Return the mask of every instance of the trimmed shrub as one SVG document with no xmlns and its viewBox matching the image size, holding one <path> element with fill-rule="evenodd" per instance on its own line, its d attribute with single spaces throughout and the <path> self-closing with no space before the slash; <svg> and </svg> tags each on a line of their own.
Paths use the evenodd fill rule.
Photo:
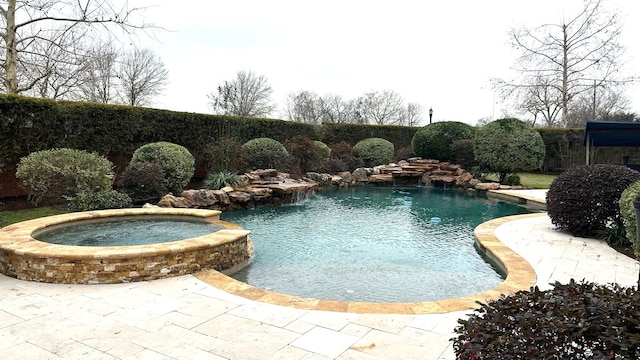
<svg viewBox="0 0 640 360">
<path fill-rule="evenodd" d="M 309 171 L 317 171 L 323 167 L 330 154 L 330 149 L 323 143 L 319 141 L 314 141 L 306 136 L 298 135 L 286 141 L 284 145 L 290 155 L 297 159 L 297 163 L 299 166 L 299 170 L 301 173 L 305 173 Z"/>
<path fill-rule="evenodd" d="M 364 166 L 369 167 L 388 164 L 393 160 L 393 156 L 395 151 L 393 143 L 387 140 L 380 138 L 368 138 L 358 142 L 353 148 L 358 157 L 362 159 Z"/>
<path fill-rule="evenodd" d="M 146 162 L 135 162 L 128 165 L 123 172 L 118 183 L 119 190 L 129 196 L 134 204 L 154 203 L 160 200 L 168 191 L 166 186 L 163 172 L 156 163 Z"/>
<path fill-rule="evenodd" d="M 194 172 L 194 158 L 191 154 L 185 147 L 175 144 L 167 142 L 157 142 L 144 145 L 137 149 L 134 153 L 130 163 L 145 162 L 155 163 L 162 171 L 167 190 L 175 194 L 179 194 L 189 182 Z"/>
<path fill-rule="evenodd" d="M 539 133 L 529 125 L 515 118 L 504 118 L 489 123 L 477 130 L 474 140 L 474 155 L 481 168 L 498 174 L 500 183 L 504 183 L 508 174 L 539 169 L 543 162 L 545 155 L 545 145 Z"/>
<path fill-rule="evenodd" d="M 640 173 L 620 165 L 599 164 L 595 165 L 582 165 L 566 171 L 555 178 L 551 184 L 546 198 L 547 204 L 547 210 L 553 224 L 560 229 L 568 231 L 573 235 L 582 237 L 597 236 L 599 231 L 616 226 L 623 226 L 619 205 L 619 200 L 623 191 L 633 183 L 640 181 Z"/>
<path fill-rule="evenodd" d="M 36 204 L 44 197 L 58 197 L 66 195 L 72 196 L 80 192 L 94 192 L 103 191 L 111 188 L 113 176 L 112 165 L 105 157 L 81 150 L 64 148 L 49 150 L 37 151 L 21 159 L 17 168 L 16 176 L 29 190 L 31 200 Z"/>
<path fill-rule="evenodd" d="M 412 139 L 411 144 L 414 153 L 418 156 L 427 159 L 436 159 L 442 161 L 446 161 L 453 160 L 451 149 L 452 143 L 457 140 L 469 139 L 473 139 L 475 132 L 475 128 L 467 124 L 459 122 L 450 121 L 448 122 L 438 122 L 427 125 L 418 130 Z"/>
<path fill-rule="evenodd" d="M 96 192 L 79 192 L 76 196 L 67 198 L 69 209 L 73 211 L 85 211 L 107 209 L 112 209 L 129 208 L 133 206 L 132 199 L 127 195 L 112 189 Z"/>
<path fill-rule="evenodd" d="M 455 164 L 459 164 L 465 169 L 470 170 L 477 165 L 474 154 L 474 141 L 471 139 L 464 139 L 462 140 L 456 140 L 452 142 L 451 147 L 452 160 Z"/>
<path fill-rule="evenodd" d="M 238 177 L 235 173 L 229 172 L 219 172 L 211 174 L 205 179 L 204 184 L 206 188 L 214 190 L 218 190 L 224 187 L 229 186 L 235 186 L 237 183 Z"/>
<path fill-rule="evenodd" d="M 626 232 L 626 237 L 632 244 L 636 257 L 640 258 L 640 243 L 637 238 L 636 214 L 633 202 L 640 194 L 640 182 L 635 182 L 625 189 L 620 196 L 619 205 L 620 212 Z"/>
<path fill-rule="evenodd" d="M 257 138 L 252 140 L 251 140 L 242 145 L 242 156 L 243 158 L 251 169 L 268 169 L 273 168 L 282 170 L 284 161 L 282 161 L 290 156 L 284 145 L 276 140 L 269 138 Z"/>
<path fill-rule="evenodd" d="M 459 325 L 454 331 L 459 335 L 451 340 L 458 359 L 640 359 L 640 328 L 637 323 L 640 316 L 640 293 L 632 288 L 627 288 L 616 285 L 602 285 L 586 282 L 577 283 L 572 279 L 569 284 L 564 285 L 556 282 L 552 290 L 540 291 L 537 287 L 527 291 L 520 291 L 515 294 L 484 304 L 465 320 L 459 320 Z"/>
<path fill-rule="evenodd" d="M 521 180 L 519 175 L 515 174 L 510 174 L 506 177 L 505 181 L 505 184 L 510 186 L 521 185 Z"/>
</svg>

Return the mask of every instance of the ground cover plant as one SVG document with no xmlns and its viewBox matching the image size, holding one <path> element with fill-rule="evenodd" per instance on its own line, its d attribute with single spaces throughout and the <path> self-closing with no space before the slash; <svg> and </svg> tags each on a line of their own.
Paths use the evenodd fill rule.
<svg viewBox="0 0 640 360">
<path fill-rule="evenodd" d="M 534 288 L 529 291 L 521 291 L 484 304 L 466 319 L 458 321 L 460 325 L 454 331 L 459 335 L 452 339 L 457 359 L 471 360 L 518 359 L 640 359 L 640 293 L 632 288 L 627 288 L 616 285 L 603 285 L 587 282 L 578 282 L 571 280 L 569 284 L 555 283 L 552 289 L 544 291 Z"/>
</svg>

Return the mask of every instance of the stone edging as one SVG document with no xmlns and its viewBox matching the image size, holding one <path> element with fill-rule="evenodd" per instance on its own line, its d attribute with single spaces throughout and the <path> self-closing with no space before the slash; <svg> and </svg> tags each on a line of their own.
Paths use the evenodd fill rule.
<svg viewBox="0 0 640 360">
<path fill-rule="evenodd" d="M 535 216 L 547 216 L 543 214 L 536 214 L 515 215 L 491 220 L 481 224 L 474 231 L 478 247 L 507 274 L 506 279 L 499 285 L 493 289 L 466 297 L 426 302 L 397 303 L 350 302 L 305 298 L 270 291 L 252 286 L 212 270 L 201 271 L 195 274 L 197 278 L 219 289 L 251 300 L 302 309 L 357 313 L 394 314 L 433 314 L 467 310 L 480 307 L 477 302 L 484 302 L 497 299 L 504 294 L 509 294 L 522 290 L 526 290 L 535 285 L 537 279 L 535 271 L 528 262 L 496 238 L 494 234 L 495 228 L 507 222 Z"/>
<path fill-rule="evenodd" d="M 57 215 L 16 223 L 0 229 L 0 273 L 17 279 L 53 283 L 78 283 L 87 284 L 133 282 L 189 274 L 199 270 L 210 269 L 225 270 L 246 262 L 251 255 L 253 247 L 248 237 L 250 231 L 241 229 L 238 225 L 219 220 L 220 211 L 193 209 L 134 208 L 92 211 Z M 152 216 L 177 219 L 195 218 L 220 224 L 224 228 L 213 233 L 194 238 L 177 241 L 145 245 L 96 247 L 59 245 L 42 242 L 33 238 L 32 234 L 44 228 L 77 221 L 88 221 L 120 218 L 129 216 L 145 217 Z"/>
</svg>

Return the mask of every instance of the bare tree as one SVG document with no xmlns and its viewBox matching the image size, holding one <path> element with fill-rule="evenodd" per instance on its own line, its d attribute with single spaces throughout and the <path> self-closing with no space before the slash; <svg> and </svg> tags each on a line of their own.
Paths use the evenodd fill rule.
<svg viewBox="0 0 640 360">
<path fill-rule="evenodd" d="M 118 53 L 113 44 L 109 43 L 99 44 L 88 53 L 87 58 L 87 66 L 81 86 L 81 97 L 83 100 L 103 103 L 114 103 L 117 99 L 117 88 L 116 73 L 117 69 Z"/>
<path fill-rule="evenodd" d="M 602 88 L 598 91 L 595 91 L 591 94 L 585 92 L 576 97 L 570 106 L 569 119 L 569 127 L 584 127 L 586 120 L 591 119 L 613 120 L 615 118 L 622 118 L 620 114 L 624 114 L 628 112 L 630 101 L 618 88 Z"/>
<path fill-rule="evenodd" d="M 406 121 L 403 122 L 408 126 L 417 126 L 422 120 L 422 116 L 423 108 L 420 104 L 414 103 L 408 103 L 406 107 L 406 113 L 405 111 Z"/>
<path fill-rule="evenodd" d="M 286 103 L 286 118 L 293 121 L 314 124 L 320 124 L 323 116 L 323 99 L 315 93 L 303 90 L 296 93 L 290 93 L 287 98 Z"/>
<path fill-rule="evenodd" d="M 343 100 L 342 96 L 330 94 L 322 97 L 323 112 L 322 123 L 351 123 L 355 122 L 355 116 L 358 100 Z"/>
<path fill-rule="evenodd" d="M 570 102 L 577 96 L 592 89 L 599 86 L 614 86 L 633 80 L 629 77 L 621 77 L 622 58 L 624 50 L 619 41 L 621 30 L 617 13 L 606 12 L 602 6 L 602 0 L 585 0 L 583 9 L 575 16 L 558 24 L 545 24 L 532 29 L 528 28 L 512 29 L 510 33 L 513 47 L 522 53 L 514 66 L 521 76 L 520 81 L 509 81 L 498 79 L 495 85 L 502 91 L 501 95 L 506 98 L 518 92 L 528 92 L 533 87 L 550 88 L 545 92 L 553 97 L 542 97 L 548 100 L 557 96 L 551 92 L 559 93 L 559 104 L 554 105 L 562 109 L 561 125 L 567 127 L 569 123 Z M 536 97 L 525 97 L 532 102 Z"/>
<path fill-rule="evenodd" d="M 559 125 L 558 116 L 562 110 L 562 97 L 559 91 L 549 83 L 547 78 L 536 78 L 534 83 L 536 86 L 527 87 L 518 93 L 519 98 L 516 102 L 520 111 L 531 114 L 533 117 L 532 125 L 536 127 L 538 118 L 541 117 L 546 127 L 554 127 Z"/>
<path fill-rule="evenodd" d="M 381 92 L 376 91 L 370 92 L 359 98 L 357 114 L 361 118 L 360 122 L 380 125 L 402 125 L 405 118 L 405 109 L 402 97 L 392 90 L 385 90 Z"/>
<path fill-rule="evenodd" d="M 162 93 L 168 80 L 168 72 L 160 58 L 155 56 L 152 50 L 148 49 L 134 49 L 122 57 L 118 73 L 118 78 L 120 83 L 121 93 L 123 103 L 134 106 L 150 105 L 154 97 Z"/>
<path fill-rule="evenodd" d="M 26 76 L 19 74 L 30 69 L 39 56 L 39 63 L 43 63 L 48 56 L 39 49 L 48 48 L 42 43 L 48 43 L 59 48 L 64 51 L 73 51 L 63 46 L 59 40 L 69 32 L 76 30 L 87 32 L 92 30 L 92 26 L 100 26 L 106 28 L 113 25 L 127 32 L 137 28 L 147 28 L 147 25 L 135 25 L 130 22 L 131 15 L 142 9 L 124 7 L 117 9 L 109 0 L 7 0 L 5 5 L 0 5 L 0 40 L 2 44 L 2 85 L 7 93 L 20 93 L 32 89 L 36 84 L 47 76 L 47 71 L 40 72 L 38 76 Z M 28 58 L 26 54 L 31 55 L 30 64 L 25 62 Z"/>
<path fill-rule="evenodd" d="M 262 117 L 267 116 L 275 110 L 276 106 L 272 101 L 271 96 L 273 91 L 266 78 L 262 75 L 258 76 L 250 71 L 239 71 L 233 81 L 226 81 L 218 86 L 217 91 L 209 94 L 208 97 L 213 108 L 214 112 L 221 114 L 254 117 Z"/>
</svg>

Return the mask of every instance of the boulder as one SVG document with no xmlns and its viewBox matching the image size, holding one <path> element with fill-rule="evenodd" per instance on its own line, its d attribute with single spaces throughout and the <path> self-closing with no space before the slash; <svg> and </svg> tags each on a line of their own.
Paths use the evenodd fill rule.
<svg viewBox="0 0 640 360">
<path fill-rule="evenodd" d="M 368 182 L 368 172 L 366 168 L 358 168 L 353 171 L 352 175 L 354 180 L 357 182 L 363 183 L 364 182 Z"/>
<path fill-rule="evenodd" d="M 219 202 L 218 196 L 211 190 L 203 189 L 198 190 L 186 190 L 181 193 L 181 197 L 182 197 L 190 201 L 194 207 L 201 208 L 206 208 L 214 205 Z"/>
<path fill-rule="evenodd" d="M 257 201 L 261 201 L 270 198 L 272 195 L 272 190 L 268 188 L 248 188 L 243 191 L 245 191 L 250 194 L 253 199 Z"/>
<path fill-rule="evenodd" d="M 160 207 L 171 208 L 192 208 L 192 203 L 188 200 L 182 197 L 176 197 L 170 194 L 163 196 L 163 198 L 156 204 Z"/>
<path fill-rule="evenodd" d="M 243 191 L 233 191 L 228 193 L 229 199 L 230 197 L 231 202 L 236 203 L 241 203 L 243 204 L 249 202 L 251 199 L 251 194 L 248 193 Z"/>
<path fill-rule="evenodd" d="M 211 190 L 211 192 L 217 196 L 218 200 L 218 202 L 222 205 L 228 205 L 232 202 L 231 201 L 228 195 L 228 192 L 221 190 Z"/>
<path fill-rule="evenodd" d="M 496 183 L 479 183 L 475 185 L 475 189 L 480 190 L 486 191 L 491 190 L 497 190 L 500 188 L 500 184 Z"/>
</svg>

